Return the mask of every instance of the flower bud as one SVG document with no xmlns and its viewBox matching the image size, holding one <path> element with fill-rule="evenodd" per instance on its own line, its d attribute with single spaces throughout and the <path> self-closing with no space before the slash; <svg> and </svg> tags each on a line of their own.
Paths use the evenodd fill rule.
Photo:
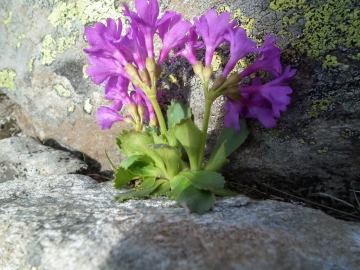
<svg viewBox="0 0 360 270">
<path fill-rule="evenodd" d="M 147 69 L 143 69 L 139 71 L 139 75 L 141 79 L 141 81 L 147 85 L 151 84 L 149 83 L 151 82 L 149 73 Z"/>
<path fill-rule="evenodd" d="M 234 85 L 234 86 L 229 87 L 224 90 L 223 93 L 225 95 L 226 95 L 232 99 L 236 101 L 240 100 L 241 96 L 240 92 L 239 87 L 238 85 Z"/>
<path fill-rule="evenodd" d="M 208 82 L 210 79 L 213 73 L 213 70 L 211 66 L 205 66 L 202 71 L 202 75 L 204 80 L 204 82 Z"/>
<path fill-rule="evenodd" d="M 239 74 L 238 73 L 235 73 L 231 74 L 225 82 L 225 87 L 228 87 L 236 84 L 240 82 L 241 78 Z"/>
<path fill-rule="evenodd" d="M 150 118 L 149 125 L 150 126 L 157 126 L 158 124 L 157 118 L 156 117 L 154 118 Z"/>
<path fill-rule="evenodd" d="M 131 80 L 131 81 L 136 87 L 141 88 L 141 80 L 135 67 L 131 64 L 127 64 L 125 68 L 125 70 L 129 76 Z"/>
<path fill-rule="evenodd" d="M 156 68 L 157 66 L 155 61 L 154 58 L 147 57 L 146 60 L 146 68 L 151 75 L 155 73 L 154 72 L 156 71 Z"/>
<path fill-rule="evenodd" d="M 131 124 L 135 125 L 135 123 L 133 119 L 129 117 L 125 117 L 124 120 L 125 123 Z"/>
<path fill-rule="evenodd" d="M 221 75 L 219 75 L 215 80 L 211 88 L 214 90 L 215 90 L 222 86 L 226 80 L 226 78 L 225 78 Z"/>
<path fill-rule="evenodd" d="M 128 112 L 129 112 L 133 119 L 136 123 L 139 122 L 140 122 L 140 118 L 138 112 L 137 107 L 133 102 L 131 105 L 130 103 L 127 107 Z"/>
<path fill-rule="evenodd" d="M 203 73 L 203 68 L 204 68 L 201 62 L 196 62 L 196 64 L 192 65 L 195 75 L 196 75 L 203 81 L 204 81 L 202 71 Z"/>
<path fill-rule="evenodd" d="M 140 104 L 137 106 L 138 115 L 140 116 L 141 123 L 144 116 L 145 112 L 144 106 Z"/>
</svg>

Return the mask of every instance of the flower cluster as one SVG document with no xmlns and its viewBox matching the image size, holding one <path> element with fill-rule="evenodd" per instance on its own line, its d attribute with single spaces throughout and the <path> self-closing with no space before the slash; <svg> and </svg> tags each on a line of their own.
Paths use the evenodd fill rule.
<svg viewBox="0 0 360 270">
<path fill-rule="evenodd" d="M 213 102 L 219 95 L 225 95 L 229 99 L 225 107 L 228 112 L 225 121 L 225 127 L 233 126 L 236 130 L 240 129 L 238 118 L 257 118 L 265 127 L 270 128 L 274 127 L 281 111 L 285 111 L 290 99 L 291 88 L 283 85 L 295 74 L 295 70 L 290 70 L 289 66 L 282 70 L 280 59 L 281 50 L 275 46 L 276 39 L 268 34 L 262 46 L 258 46 L 255 42 L 249 39 L 244 29 L 236 25 L 236 21 L 232 21 L 230 13 L 224 12 L 218 16 L 217 12 L 210 9 L 205 15 L 193 19 L 194 24 L 187 20 L 183 20 L 182 15 L 172 11 L 167 11 L 159 17 L 159 6 L 156 0 L 135 0 L 136 12 L 132 11 L 124 4 L 124 15 L 128 18 L 130 27 L 125 30 L 126 34 L 122 36 L 122 24 L 120 20 L 107 19 L 106 25 L 99 23 L 85 29 L 85 35 L 91 47 L 83 50 L 89 55 L 88 60 L 90 65 L 86 70 L 95 84 L 105 83 L 105 98 L 114 102 L 108 107 L 100 107 L 96 116 L 103 129 L 108 129 L 117 121 L 125 121 L 133 124 L 137 130 L 141 130 L 144 121 L 152 125 L 157 125 L 159 118 L 156 99 L 157 92 L 156 84 L 161 72 L 161 65 L 167 58 L 171 50 L 175 50 L 174 58 L 179 57 L 185 57 L 192 65 L 195 73 L 202 81 L 207 86 L 213 73 L 211 62 L 216 48 L 224 43 L 228 43 L 230 47 L 230 59 L 219 76 L 204 96 Z M 237 62 L 251 53 L 257 53 L 254 63 L 241 72 L 229 75 L 234 68 Z M 274 79 L 264 84 L 256 75 L 260 70 L 267 71 Z M 162 41 L 161 51 L 155 54 L 154 47 L 154 38 L 156 34 Z M 205 47 L 205 55 L 204 64 L 197 59 L 196 51 Z M 251 85 L 240 84 L 242 79 L 251 75 L 252 79 Z M 125 105 L 129 114 L 125 116 L 119 115 Z M 134 89 L 129 92 L 129 85 Z"/>
</svg>

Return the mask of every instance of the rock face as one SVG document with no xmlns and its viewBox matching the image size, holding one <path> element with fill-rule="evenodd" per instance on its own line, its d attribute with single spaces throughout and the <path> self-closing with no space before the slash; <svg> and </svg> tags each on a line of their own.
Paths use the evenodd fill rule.
<svg viewBox="0 0 360 270">
<path fill-rule="evenodd" d="M 35 176 L 27 181 L 16 180 L 0 184 L 0 269 L 28 269 L 32 267 L 43 269 L 151 269 L 345 269 L 358 269 L 360 262 L 360 224 L 337 220 L 319 211 L 276 201 L 253 201 L 243 196 L 218 201 L 211 212 L 203 215 L 187 214 L 185 210 L 164 198 L 159 198 L 137 201 L 132 200 L 119 205 L 112 199 L 116 191 L 112 189 L 110 182 L 100 184 L 88 177 L 79 175 L 54 175 L 49 177 Z"/>
<path fill-rule="evenodd" d="M 161 10 L 170 9 L 183 13 L 186 19 L 202 15 L 210 8 L 232 12 L 236 20 L 256 39 L 263 39 L 267 32 L 282 38 L 279 44 L 284 50 L 284 65 L 290 64 L 299 71 L 291 84 L 293 89 L 292 104 L 279 121 L 277 129 L 269 131 L 256 122 L 249 121 L 251 134 L 246 143 L 233 155 L 230 165 L 223 170 L 230 181 L 240 181 L 267 180 L 271 186 L 305 198 L 311 193 L 324 192 L 349 202 L 351 182 L 360 180 L 360 143 L 359 139 L 360 125 L 360 88 L 358 15 L 359 7 L 350 1 L 328 1 L 320 4 L 315 1 L 292 1 L 263 0 L 259 1 L 224 1 L 206 0 L 185 2 L 161 0 L 160 4 Z M 114 143 L 117 133 L 127 125 L 118 124 L 111 130 L 101 131 L 94 118 L 97 107 L 103 104 L 103 88 L 94 85 L 83 72 L 87 60 L 81 49 L 88 46 L 83 37 L 83 27 L 108 17 L 121 17 L 121 6 L 118 1 L 62 0 L 49 1 L 31 0 L 2 0 L 0 4 L 0 87 L 19 107 L 15 115 L 23 133 L 44 140 L 51 138 L 71 149 L 79 151 L 100 162 L 104 170 L 111 169 L 103 150 L 108 151 L 110 157 L 116 164 L 118 154 Z M 161 84 L 161 89 L 173 90 L 165 93 L 165 97 L 172 99 L 187 99 L 193 107 L 194 114 L 200 125 L 203 107 L 201 88 L 193 76 L 190 66 L 181 60 L 164 69 L 167 73 Z M 210 126 L 212 135 L 209 141 L 209 152 L 222 123 L 222 103 L 220 99 L 213 108 Z M 228 53 L 225 49 L 219 51 L 214 62 L 214 70 L 221 69 Z M 126 1 L 132 8 L 134 1 Z"/>
<path fill-rule="evenodd" d="M 87 166 L 84 162 L 78 159 L 69 153 L 51 148 L 43 145 L 34 139 L 29 137 L 13 137 L 0 140 L 0 147 L 1 151 L 0 160 L 0 182 L 4 182 L 16 179 L 23 180 L 36 175 L 48 175 L 57 174 L 78 173 L 86 170 Z"/>
</svg>

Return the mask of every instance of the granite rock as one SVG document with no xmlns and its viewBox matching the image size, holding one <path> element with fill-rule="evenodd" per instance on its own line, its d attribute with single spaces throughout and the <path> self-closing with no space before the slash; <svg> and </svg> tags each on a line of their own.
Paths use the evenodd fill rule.
<svg viewBox="0 0 360 270">
<path fill-rule="evenodd" d="M 27 137 L 12 137 L 0 140 L 0 147 L 1 151 L 0 160 L 0 182 L 4 182 L 15 179 L 24 180 L 35 175 L 43 175 L 62 174 L 79 173 L 84 171 L 87 169 L 87 165 L 82 161 L 73 156 L 71 153 L 53 149 L 53 148 L 43 145 L 33 138 Z"/>
<path fill-rule="evenodd" d="M 260 269 L 358 269 L 360 262 L 360 223 L 337 220 L 319 211 L 300 206 L 271 200 L 255 201 L 243 196 L 218 200 L 211 211 L 203 215 L 189 214 L 173 202 L 161 197 L 145 200 L 131 200 L 121 204 L 114 201 L 113 196 L 117 192 L 111 188 L 112 182 L 99 183 L 84 175 L 53 175 L 51 176 L 34 176 L 25 181 L 16 180 L 0 184 L 0 268 L 5 270 L 22 269 L 88 269 Z"/>
</svg>

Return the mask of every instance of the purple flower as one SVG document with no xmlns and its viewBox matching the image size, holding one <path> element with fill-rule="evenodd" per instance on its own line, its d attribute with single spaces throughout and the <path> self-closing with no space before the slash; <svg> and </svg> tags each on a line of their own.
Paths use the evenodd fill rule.
<svg viewBox="0 0 360 270">
<path fill-rule="evenodd" d="M 236 21 L 230 22 L 230 13 L 226 12 L 221 13 L 218 18 L 216 11 L 211 9 L 207 11 L 206 15 L 201 16 L 200 19 L 194 17 L 194 23 L 197 29 L 197 31 L 202 38 L 206 47 L 205 62 L 205 66 L 210 66 L 215 49 L 218 46 L 225 41 L 224 35 L 228 27 L 232 28 L 236 25 Z"/>
<path fill-rule="evenodd" d="M 224 126 L 229 127 L 234 127 L 235 130 L 239 131 L 240 129 L 239 122 L 239 118 L 244 116 L 241 114 L 243 106 L 241 102 L 232 100 L 233 99 L 229 99 L 227 103 L 225 104 L 224 109 L 229 112 L 225 115 L 224 122 Z"/>
<path fill-rule="evenodd" d="M 183 48 L 176 52 L 172 61 L 174 61 L 176 57 L 181 56 L 185 57 L 189 62 L 192 65 L 196 64 L 197 60 L 195 55 L 196 53 L 195 49 L 199 47 L 200 45 L 198 41 L 198 35 L 197 35 L 195 26 L 194 26 L 189 29 L 189 34 L 186 39 L 185 41 L 184 48 Z"/>
<path fill-rule="evenodd" d="M 130 83 L 129 79 L 125 78 L 122 76 L 118 76 L 114 77 L 110 77 L 108 81 L 105 88 L 105 98 L 109 100 L 118 100 L 122 101 L 123 104 L 127 105 L 131 103 L 133 103 L 132 102 L 129 97 L 128 92 L 129 83 Z"/>
<path fill-rule="evenodd" d="M 121 41 L 120 37 L 122 29 L 122 25 L 121 20 L 118 20 L 118 29 L 114 20 L 107 18 L 107 26 L 101 23 L 96 23 L 93 28 L 89 27 L 85 28 L 85 34 L 86 38 L 91 46 L 90 48 L 84 49 L 84 52 L 94 57 L 103 57 L 115 59 L 120 62 L 121 66 L 126 66 L 127 63 L 131 61 L 131 55 L 127 54 L 120 50 L 118 44 Z"/>
<path fill-rule="evenodd" d="M 119 115 L 117 111 L 110 108 L 108 107 L 102 106 L 98 108 L 98 111 L 95 117 L 98 121 L 98 125 L 100 125 L 101 126 L 103 130 L 108 129 L 110 129 L 115 122 L 122 121 L 124 120 L 124 117 L 120 115 Z"/>
<path fill-rule="evenodd" d="M 128 6 L 124 3 L 124 15 L 131 17 L 131 28 L 139 28 L 143 34 L 145 39 L 146 48 L 148 57 L 154 57 L 154 52 L 153 39 L 156 29 L 155 25 L 159 14 L 159 6 L 157 0 L 135 0 L 135 5 L 137 13 L 129 10 Z"/>
<path fill-rule="evenodd" d="M 92 56 L 88 57 L 88 62 L 92 65 L 86 68 L 86 73 L 90 76 L 92 77 L 92 81 L 96 84 L 98 85 L 102 83 L 108 78 L 114 76 L 121 76 L 119 75 L 127 76 L 127 75 L 124 69 L 119 62 L 114 59 L 102 57 L 90 57 Z"/>
<path fill-rule="evenodd" d="M 260 50 L 257 48 L 255 48 L 256 42 L 249 40 L 244 29 L 239 27 L 233 29 L 232 27 L 228 27 L 228 31 L 224 36 L 226 41 L 230 42 L 230 58 L 223 71 L 222 75 L 225 79 L 227 76 L 235 66 L 237 62 L 248 54 Z"/>
<path fill-rule="evenodd" d="M 127 36 L 122 39 L 120 44 L 119 45 L 121 49 L 129 54 L 132 54 L 133 60 L 139 69 L 141 70 L 145 68 L 146 59 L 147 55 L 145 41 L 143 34 L 136 28 L 129 28 L 128 31 Z"/>
<path fill-rule="evenodd" d="M 235 130 L 239 130 L 238 118 L 256 118 L 267 128 L 272 128 L 276 126 L 276 118 L 280 117 L 280 111 L 285 111 L 287 106 L 290 102 L 290 98 L 288 95 L 292 93 L 292 89 L 288 86 L 282 86 L 282 84 L 288 82 L 297 70 L 290 70 L 290 66 L 287 66 L 283 74 L 279 77 L 263 85 L 260 78 L 256 77 L 252 80 L 252 85 L 248 86 L 244 85 L 240 86 L 241 98 L 237 101 L 230 99 L 225 106 L 225 108 L 228 112 L 224 120 L 224 125 L 227 127 L 233 126 Z"/>
<path fill-rule="evenodd" d="M 273 36 L 267 35 L 263 45 L 259 49 L 260 52 L 255 61 L 252 65 L 248 67 L 241 73 L 241 77 L 243 78 L 252 74 L 260 70 L 265 70 L 270 72 L 273 77 L 278 77 L 282 72 L 282 68 L 280 60 L 281 49 L 275 46 L 276 39 Z"/>
<path fill-rule="evenodd" d="M 273 115 L 276 117 L 280 117 L 280 111 L 286 111 L 286 107 L 290 102 L 290 98 L 288 95 L 292 93 L 292 89 L 288 86 L 282 86 L 282 84 L 288 82 L 293 75 L 295 74 L 296 70 L 290 71 L 290 66 L 286 66 L 284 73 L 280 77 L 273 80 L 263 85 L 259 84 L 260 79 L 256 79 L 256 84 L 249 86 L 241 86 L 240 89 L 241 93 L 259 94 L 270 102 L 271 104 Z"/>
<path fill-rule="evenodd" d="M 157 22 L 157 27 L 159 36 L 162 40 L 163 44 L 159 57 L 158 64 L 161 65 L 164 61 L 168 55 L 171 49 L 178 47 L 186 42 L 188 38 L 185 36 L 189 31 L 192 25 L 189 21 L 182 21 L 182 16 L 174 12 L 166 12 L 162 18 Z"/>
</svg>

